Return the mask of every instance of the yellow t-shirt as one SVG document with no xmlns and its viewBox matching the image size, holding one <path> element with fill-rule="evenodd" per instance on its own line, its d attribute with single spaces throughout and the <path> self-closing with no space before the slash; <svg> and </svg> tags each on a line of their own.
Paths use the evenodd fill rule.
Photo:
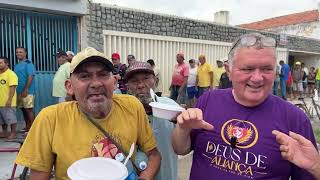
<svg viewBox="0 0 320 180">
<path fill-rule="evenodd" d="M 220 86 L 219 85 L 220 80 L 221 76 L 225 71 L 224 67 L 218 68 L 220 67 L 215 67 L 213 73 L 214 71 L 214 80 L 213 85 L 216 87 Z"/>
<path fill-rule="evenodd" d="M 210 72 L 213 72 L 213 69 L 211 65 L 207 63 L 203 63 L 205 64 L 199 66 L 197 71 L 198 81 L 198 86 L 201 87 L 209 87 L 211 85 Z"/>
<path fill-rule="evenodd" d="M 13 86 L 17 86 L 18 84 L 18 78 L 17 76 L 12 70 L 8 69 L 6 71 L 0 74 L 0 107 L 4 107 L 9 97 L 10 87 Z M 16 91 L 12 99 L 11 107 L 16 107 Z"/>
<path fill-rule="evenodd" d="M 320 80 L 320 69 L 319 67 L 316 75 L 316 80 Z"/>
<path fill-rule="evenodd" d="M 68 179 L 67 174 L 67 168 L 74 162 L 80 159 L 93 156 L 114 157 L 118 151 L 111 142 L 106 139 L 103 135 L 78 109 L 78 102 L 70 102 L 60 103 L 56 105 L 50 106 L 42 110 L 36 118 L 20 151 L 16 160 L 17 164 L 29 167 L 32 169 L 45 172 L 50 172 L 55 161 L 55 167 L 56 179 Z M 136 143 L 142 151 L 147 152 L 155 148 L 157 144 L 143 107 L 142 105 L 135 97 L 127 95 L 113 95 L 113 107 L 110 116 L 104 121 L 99 123 L 117 143 L 119 143 L 127 154 L 132 143 Z"/>
</svg>

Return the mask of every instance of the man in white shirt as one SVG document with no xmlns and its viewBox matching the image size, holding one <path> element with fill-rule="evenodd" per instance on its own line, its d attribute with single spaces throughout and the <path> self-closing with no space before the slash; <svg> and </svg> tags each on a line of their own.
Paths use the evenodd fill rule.
<svg viewBox="0 0 320 180">
<path fill-rule="evenodd" d="M 188 98 L 187 103 L 187 107 L 192 107 L 196 100 L 197 92 L 198 94 L 196 81 L 197 75 L 197 68 L 198 70 L 196 63 L 194 59 L 190 59 L 189 62 L 190 67 L 189 70 L 189 74 L 187 82 L 187 94 Z"/>
</svg>

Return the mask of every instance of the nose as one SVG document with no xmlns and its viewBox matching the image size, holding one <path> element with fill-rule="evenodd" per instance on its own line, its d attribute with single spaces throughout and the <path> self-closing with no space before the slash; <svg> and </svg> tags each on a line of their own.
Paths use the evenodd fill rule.
<svg viewBox="0 0 320 180">
<path fill-rule="evenodd" d="M 253 73 L 252 71 L 251 80 L 253 82 L 259 82 L 263 80 L 263 73 L 258 69 L 256 69 Z"/>
<path fill-rule="evenodd" d="M 146 85 L 144 81 L 145 80 L 138 80 L 137 83 L 137 88 L 141 89 L 142 88 L 146 87 Z"/>
<path fill-rule="evenodd" d="M 91 80 L 90 87 L 94 88 L 101 87 L 103 84 L 100 78 L 96 75 L 94 75 Z"/>
</svg>

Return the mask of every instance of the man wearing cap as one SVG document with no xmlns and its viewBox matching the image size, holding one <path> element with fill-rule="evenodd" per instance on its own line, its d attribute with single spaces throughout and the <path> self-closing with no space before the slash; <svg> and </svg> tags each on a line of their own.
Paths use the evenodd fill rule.
<svg viewBox="0 0 320 180">
<path fill-rule="evenodd" d="M 214 80 L 213 85 L 215 89 L 219 88 L 219 84 L 221 76 L 225 71 L 225 69 L 223 65 L 223 62 L 219 60 L 216 61 L 217 67 L 216 66 L 213 70 L 214 76 L 213 74 Z"/>
<path fill-rule="evenodd" d="M 155 74 L 150 64 L 145 62 L 137 61 L 131 65 L 126 72 L 125 79 L 127 80 L 128 94 L 133 95 L 138 98 L 143 105 L 147 115 L 157 141 L 157 146 L 161 154 L 161 166 L 159 171 L 155 179 L 158 180 L 177 180 L 177 156 L 174 152 L 171 145 L 171 133 L 175 125 L 169 120 L 158 118 L 152 115 L 152 109 L 149 104 L 152 100 L 150 93 L 150 89 L 155 89 L 156 83 L 156 79 Z M 175 101 L 166 97 L 156 97 L 157 102 L 170 105 L 179 106 Z"/>
<path fill-rule="evenodd" d="M 189 74 L 189 68 L 187 64 L 185 63 L 184 62 L 184 55 L 183 53 L 179 53 L 176 55 L 176 59 L 177 63 L 174 68 L 174 73 L 173 71 L 172 79 L 170 87 L 170 98 L 174 100 L 180 104 L 183 104 L 185 99 L 185 95 L 187 82 Z"/>
<path fill-rule="evenodd" d="M 35 84 L 34 77 L 36 73 L 36 70 L 34 65 L 30 59 L 27 59 L 27 52 L 25 48 L 21 47 L 17 47 L 16 50 L 16 56 L 19 62 L 14 67 L 14 71 L 18 77 L 18 85 L 16 89 L 17 93 L 17 106 L 20 107 L 23 113 L 23 117 L 25 121 L 26 127 L 20 131 L 24 131 L 24 132 L 29 130 L 34 120 L 34 112 L 33 112 L 35 93 Z"/>
<path fill-rule="evenodd" d="M 297 61 L 297 63 L 296 61 L 294 67 L 292 71 L 293 85 L 293 92 L 294 100 L 297 96 L 301 97 L 302 96 L 303 88 L 303 84 L 302 82 L 304 73 L 301 67 L 301 62 Z"/>
<path fill-rule="evenodd" d="M 68 179 L 67 172 L 68 167 L 77 160 L 92 156 L 96 156 L 110 158 L 114 158 L 124 154 L 128 155 L 132 142 L 148 155 L 148 167 L 138 175 L 140 178 L 149 179 L 153 179 L 159 169 L 161 157 L 156 147 L 156 141 L 142 105 L 135 97 L 127 95 L 113 95 L 113 91 L 116 81 L 112 73 L 113 69 L 113 65 L 104 55 L 93 48 L 90 47 L 83 50 L 74 57 L 70 65 L 70 79 L 66 81 L 66 86 L 68 93 L 74 95 L 76 100 L 64 103 L 60 103 L 43 109 L 38 115 L 17 157 L 16 162 L 21 165 L 29 167 L 31 171 L 30 179 L 38 180 L 49 179 L 51 171 L 54 165 L 56 179 Z M 131 160 L 127 165 L 129 173 L 133 171 Z"/>
<path fill-rule="evenodd" d="M 135 62 L 136 61 L 135 56 L 130 54 L 130 55 L 127 56 L 128 67 L 132 65 L 131 64 Z"/>
<path fill-rule="evenodd" d="M 66 53 L 68 57 L 67 59 L 70 63 L 72 61 L 72 57 L 73 58 L 75 54 L 71 51 L 67 51 Z"/>
<path fill-rule="evenodd" d="M 197 74 L 197 80 L 198 92 L 198 96 L 200 96 L 205 92 L 211 88 L 213 88 L 213 69 L 211 65 L 211 64 L 208 63 L 207 64 L 205 55 L 200 55 L 199 58 L 200 66 L 198 67 Z"/>
<path fill-rule="evenodd" d="M 52 96 L 57 98 L 57 103 L 59 103 L 64 102 L 67 95 L 66 92 L 65 86 L 65 82 L 70 76 L 70 63 L 68 60 L 68 55 L 63 51 L 59 51 L 56 55 L 57 62 L 60 67 L 59 68 L 55 74 L 54 78 L 53 79 L 53 83 Z"/>
<path fill-rule="evenodd" d="M 125 83 L 124 77 L 126 69 L 127 69 L 126 65 L 121 63 L 120 61 L 120 57 L 119 53 L 113 53 L 111 57 L 112 61 L 114 67 L 113 74 L 116 78 L 118 82 L 117 87 L 122 92 L 120 93 L 125 94 L 127 93 L 127 89 Z"/>
</svg>

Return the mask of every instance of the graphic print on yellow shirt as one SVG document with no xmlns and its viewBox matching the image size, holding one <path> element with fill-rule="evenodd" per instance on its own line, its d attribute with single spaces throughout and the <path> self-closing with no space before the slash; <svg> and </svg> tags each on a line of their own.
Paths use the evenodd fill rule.
<svg viewBox="0 0 320 180">
<path fill-rule="evenodd" d="M 91 151 L 92 158 L 93 157 L 104 157 L 114 159 L 117 154 L 122 153 L 116 146 L 117 145 L 114 145 L 112 141 L 110 141 L 107 137 L 103 137 L 99 142 L 93 144 Z"/>
</svg>

